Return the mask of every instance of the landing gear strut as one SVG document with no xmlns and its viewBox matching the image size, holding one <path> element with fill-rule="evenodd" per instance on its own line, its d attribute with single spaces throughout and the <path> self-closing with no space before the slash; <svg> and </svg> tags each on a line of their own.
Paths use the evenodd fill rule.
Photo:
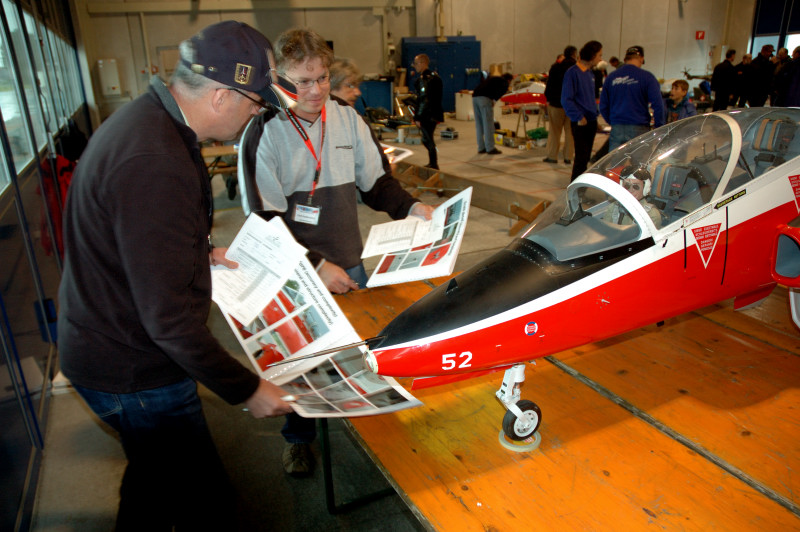
<svg viewBox="0 0 800 533">
<path fill-rule="evenodd" d="M 525 363 L 515 365 L 505 371 L 503 382 L 496 395 L 507 410 L 502 423 L 503 433 L 509 438 L 515 441 L 522 441 L 529 438 L 535 434 L 541 423 L 542 417 L 541 410 L 535 403 L 528 400 L 520 400 L 520 386 L 524 381 Z"/>
</svg>

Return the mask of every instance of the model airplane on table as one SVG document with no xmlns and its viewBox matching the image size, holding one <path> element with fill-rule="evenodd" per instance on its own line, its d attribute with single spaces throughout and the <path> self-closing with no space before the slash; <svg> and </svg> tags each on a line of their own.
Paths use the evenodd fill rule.
<svg viewBox="0 0 800 533">
<path fill-rule="evenodd" d="M 535 104 L 546 105 L 546 99 L 544 95 L 545 85 L 544 83 L 534 81 L 526 84 L 501 97 L 501 101 L 507 105 L 518 105 Z"/>
<path fill-rule="evenodd" d="M 601 340 L 730 298 L 736 310 L 755 305 L 767 297 L 778 283 L 789 286 L 793 320 L 800 326 L 800 220 L 800 109 L 755 108 L 696 116 L 670 124 L 638 137 L 610 153 L 568 186 L 563 197 L 551 205 L 522 235 L 500 252 L 440 286 L 396 317 L 375 339 L 370 339 L 366 362 L 371 371 L 388 376 L 416 378 L 412 388 L 436 385 L 504 369 L 503 383 L 496 395 L 507 409 L 502 428 L 511 439 L 522 440 L 534 434 L 542 419 L 537 404 L 519 398 L 525 362 L 595 341 Z M 639 185 L 647 195 L 641 202 L 631 194 Z"/>
</svg>

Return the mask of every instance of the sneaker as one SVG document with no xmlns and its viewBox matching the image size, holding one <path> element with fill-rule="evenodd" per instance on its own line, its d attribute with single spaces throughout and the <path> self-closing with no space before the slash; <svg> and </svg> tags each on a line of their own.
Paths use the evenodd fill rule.
<svg viewBox="0 0 800 533">
<path fill-rule="evenodd" d="M 551 163 L 556 164 L 558 161 L 554 159 L 552 159 L 548 157 L 547 157 L 543 159 L 543 162 L 547 163 Z"/>
<path fill-rule="evenodd" d="M 282 455 L 282 461 L 284 469 L 287 473 L 295 477 L 304 477 L 309 476 L 313 472 L 315 460 L 310 448 L 310 445 L 305 443 L 286 443 Z"/>
<path fill-rule="evenodd" d="M 568 165 L 572 163 L 570 159 L 564 159 L 564 164 Z"/>
<path fill-rule="evenodd" d="M 485 154 L 486 152 L 486 150 L 482 149 L 478 151 L 478 154 Z"/>
<path fill-rule="evenodd" d="M 487 154 L 492 155 L 502 154 L 503 152 L 495 148 L 494 148 L 491 150 L 486 152 Z"/>
</svg>

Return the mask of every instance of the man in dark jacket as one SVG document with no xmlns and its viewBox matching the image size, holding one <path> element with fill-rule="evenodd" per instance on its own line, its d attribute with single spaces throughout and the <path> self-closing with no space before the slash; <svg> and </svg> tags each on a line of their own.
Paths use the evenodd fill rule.
<svg viewBox="0 0 800 533">
<path fill-rule="evenodd" d="M 74 173 L 65 210 L 65 263 L 59 294 L 58 336 L 61 370 L 95 413 L 119 434 L 128 462 L 122 482 L 116 530 L 229 530 L 235 518 L 232 488 L 209 433 L 196 387 L 198 381 L 231 404 L 243 403 L 255 418 L 290 413 L 291 407 L 281 399 L 284 391 L 261 378 L 230 356 L 205 326 L 211 303 L 211 265 L 237 266 L 224 258 L 225 249 L 212 249 L 209 236 L 213 206 L 209 180 L 198 141 L 235 139 L 251 116 L 261 110 L 259 92 L 271 83 L 271 45 L 263 35 L 243 23 L 228 21 L 210 26 L 180 45 L 180 61 L 168 86 L 154 76 L 147 93 L 115 112 L 93 135 Z"/>
<path fill-rule="evenodd" d="M 726 110 L 730 103 L 731 96 L 736 92 L 737 73 L 736 68 L 733 64 L 736 52 L 733 48 L 726 52 L 725 60 L 714 67 L 711 82 L 711 88 L 715 93 L 712 111 L 722 110 Z"/>
<path fill-rule="evenodd" d="M 737 107 L 745 107 L 752 92 L 753 82 L 753 77 L 752 54 L 744 54 L 740 63 L 735 66 L 736 76 L 734 98 L 731 104 Z"/>
<path fill-rule="evenodd" d="M 477 141 L 479 154 L 487 153 L 493 155 L 503 153 L 495 147 L 494 138 L 494 105 L 508 90 L 510 82 L 513 78 L 512 74 L 507 73 L 500 76 L 491 76 L 482 81 L 474 90 L 472 96 Z"/>
<path fill-rule="evenodd" d="M 576 63 L 577 48 L 569 44 L 564 50 L 564 60 L 553 64 L 550 68 L 544 94 L 547 100 L 549 121 L 548 154 L 544 161 L 548 163 L 557 163 L 561 135 L 563 130 L 565 139 L 564 143 L 563 158 L 565 164 L 570 164 L 573 156 L 573 139 L 570 126 L 561 103 L 561 94 L 565 72 Z"/>
<path fill-rule="evenodd" d="M 771 90 L 775 65 L 771 59 L 774 49 L 773 45 L 769 44 L 763 46 L 760 53 L 751 63 L 753 71 L 753 84 L 751 96 L 749 98 L 749 103 L 751 107 L 759 107 L 764 106 Z"/>
<path fill-rule="evenodd" d="M 444 121 L 442 105 L 442 97 L 443 87 L 442 82 L 438 75 L 429 68 L 430 60 L 426 54 L 420 54 L 415 57 L 412 63 L 415 70 L 419 75 L 415 81 L 415 92 L 417 96 L 414 118 L 415 124 L 420 128 L 423 144 L 427 149 L 429 158 L 428 167 L 434 169 L 438 169 L 438 159 L 434 137 L 434 132 L 437 124 Z"/>
</svg>

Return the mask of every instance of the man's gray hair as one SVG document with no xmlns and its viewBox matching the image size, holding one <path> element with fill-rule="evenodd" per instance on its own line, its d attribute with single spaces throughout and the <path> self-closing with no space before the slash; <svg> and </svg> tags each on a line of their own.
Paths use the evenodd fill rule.
<svg viewBox="0 0 800 533">
<path fill-rule="evenodd" d="M 361 73 L 353 61 L 347 58 L 336 58 L 330 67 L 330 78 L 331 90 L 335 91 L 341 88 L 344 83 L 349 79 L 354 78 L 361 78 Z"/>
<path fill-rule="evenodd" d="M 209 90 L 227 87 L 226 85 L 210 79 L 193 71 L 180 60 L 179 60 L 168 84 L 177 89 L 186 97 L 190 98 L 199 96 L 205 93 Z M 184 40 L 179 45 L 180 57 L 191 64 L 194 62 L 194 50 L 190 40 Z"/>
</svg>

